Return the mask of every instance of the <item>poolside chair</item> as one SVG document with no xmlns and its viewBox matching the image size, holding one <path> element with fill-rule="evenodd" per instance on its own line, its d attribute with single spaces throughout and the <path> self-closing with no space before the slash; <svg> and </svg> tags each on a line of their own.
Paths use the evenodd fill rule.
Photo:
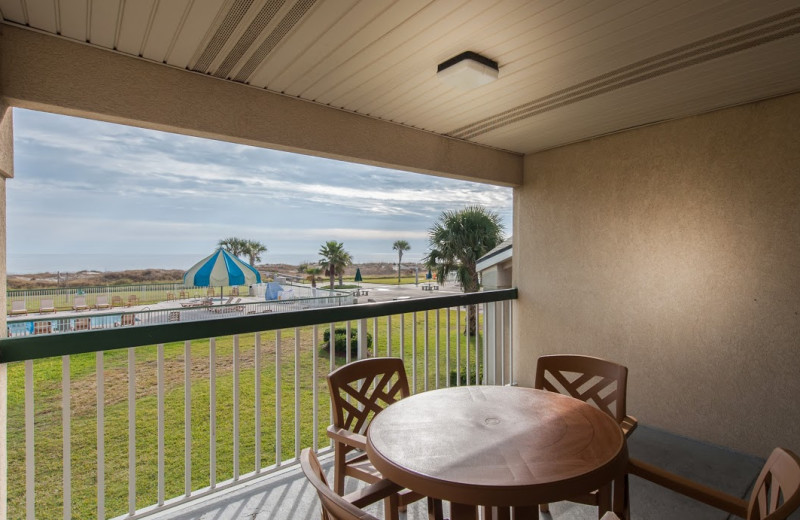
<svg viewBox="0 0 800 520">
<path fill-rule="evenodd" d="M 385 407 L 410 395 L 408 380 L 402 360 L 398 358 L 371 358 L 357 361 L 341 367 L 330 373 L 327 378 L 333 411 L 333 424 L 328 427 L 327 433 L 334 443 L 334 489 L 337 494 L 344 494 L 346 475 L 371 484 L 379 482 L 382 478 L 381 474 L 370 464 L 366 454 L 366 430 L 373 415 Z M 397 506 L 404 508 L 409 504 L 425 497 L 409 490 L 403 490 L 390 500 L 397 500 Z M 359 449 L 361 453 L 348 459 L 348 454 Z"/>
<path fill-rule="evenodd" d="M 24 300 L 12 300 L 11 305 L 10 315 L 27 315 L 28 311 L 27 310 L 26 305 Z"/>
<path fill-rule="evenodd" d="M 34 335 L 43 334 L 48 334 L 52 333 L 52 326 L 51 322 L 47 321 L 40 322 L 34 322 Z"/>
<path fill-rule="evenodd" d="M 126 306 L 130 307 L 131 306 L 137 305 L 139 304 L 139 300 L 137 296 L 135 295 L 130 295 L 127 302 Z"/>
<path fill-rule="evenodd" d="M 113 296 L 112 297 L 112 307 L 123 306 L 123 301 L 120 295 L 115 295 Z"/>
<path fill-rule="evenodd" d="M 75 296 L 74 299 L 72 309 L 76 311 L 81 311 L 90 309 L 86 302 L 86 296 Z"/>
<path fill-rule="evenodd" d="M 41 299 L 40 302 L 39 313 L 46 313 L 50 312 L 55 313 L 56 311 L 52 298 L 47 299 Z"/>
<path fill-rule="evenodd" d="M 168 292 L 166 296 L 167 301 L 170 301 L 175 299 L 174 294 L 173 292 Z"/>
<path fill-rule="evenodd" d="M 188 297 L 187 292 L 183 290 L 181 290 L 179 294 L 179 299 L 187 299 Z"/>
<path fill-rule="evenodd" d="M 627 367 L 595 357 L 576 355 L 549 355 L 538 358 L 534 384 L 534 388 L 541 389 L 570 396 L 590 404 L 612 417 L 618 422 L 626 437 L 630 436 L 637 426 L 637 419 L 626 414 L 626 401 Z M 598 506 L 598 519 L 610 510 L 612 497 L 608 494 L 595 491 L 587 495 L 570 498 L 570 501 Z M 628 478 L 627 474 L 615 482 L 614 486 L 622 486 L 624 496 L 628 497 Z M 539 509 L 543 512 L 548 512 L 549 508 L 547 504 L 542 504 Z"/>
<path fill-rule="evenodd" d="M 215 297 L 215 289 L 211 287 L 209 287 L 206 292 L 206 295 L 210 297 Z"/>
<path fill-rule="evenodd" d="M 388 480 L 383 479 L 345 496 L 341 496 L 330 489 L 318 459 L 310 448 L 305 448 L 301 453 L 300 461 L 302 470 L 309 482 L 315 489 L 320 500 L 322 508 L 322 520 L 378 520 L 374 516 L 365 512 L 360 508 L 387 498 L 391 500 L 402 488 Z M 390 502 L 385 513 L 386 520 L 398 520 L 398 514 L 395 502 Z"/>
<path fill-rule="evenodd" d="M 729 495 L 635 459 L 630 459 L 628 472 L 658 485 L 736 516 L 750 520 L 784 520 L 800 508 L 800 458 L 792 452 L 781 448 L 775 448 L 763 467 L 753 487 L 749 502 L 738 497 Z"/>
<path fill-rule="evenodd" d="M 86 330 L 90 330 L 91 324 L 90 318 L 76 318 L 74 321 L 74 331 Z"/>
<path fill-rule="evenodd" d="M 239 287 L 237 286 L 238 287 L 233 287 L 230 294 L 234 296 L 239 296 Z"/>
<path fill-rule="evenodd" d="M 105 309 L 110 308 L 110 306 L 108 302 L 108 296 L 106 295 L 98 295 L 96 298 L 95 308 L 98 309 Z"/>
</svg>

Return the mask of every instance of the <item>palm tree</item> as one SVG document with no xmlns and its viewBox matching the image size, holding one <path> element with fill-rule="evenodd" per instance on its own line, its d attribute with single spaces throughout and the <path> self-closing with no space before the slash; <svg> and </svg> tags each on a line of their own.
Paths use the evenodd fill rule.
<svg viewBox="0 0 800 520">
<path fill-rule="evenodd" d="M 246 240 L 244 246 L 242 253 L 249 257 L 249 263 L 252 267 L 257 262 L 261 261 L 261 254 L 267 252 L 267 247 L 260 242 L 251 240 Z"/>
<path fill-rule="evenodd" d="M 444 280 L 450 272 L 455 272 L 464 292 L 478 292 L 479 284 L 476 263 L 477 259 L 484 255 L 503 241 L 503 228 L 498 214 L 477 205 L 457 211 L 452 210 L 444 211 L 429 232 L 430 251 L 423 261 L 427 267 L 436 271 L 438 280 Z M 468 320 L 470 331 L 475 332 L 475 310 L 467 310 L 470 315 Z"/>
<path fill-rule="evenodd" d="M 401 278 L 401 265 L 403 253 L 411 249 L 411 247 L 407 241 L 403 240 L 396 240 L 393 245 L 393 250 L 398 251 L 398 285 L 400 284 Z"/>
<path fill-rule="evenodd" d="M 319 267 L 313 267 L 306 265 L 304 272 L 307 276 L 305 278 L 310 279 L 312 288 L 316 288 L 316 283 L 317 277 L 323 270 Z"/>
<path fill-rule="evenodd" d="M 248 240 L 241 239 L 236 237 L 230 237 L 221 240 L 218 242 L 218 246 L 224 249 L 234 256 L 241 256 L 244 252 Z"/>
<path fill-rule="evenodd" d="M 336 267 L 341 261 L 341 255 L 344 250 L 344 244 L 335 240 L 328 240 L 319 249 L 319 254 L 322 258 L 319 259 L 319 264 L 325 271 L 326 275 L 330 276 L 331 282 L 331 292 L 333 289 L 333 280 L 336 275 Z"/>
<path fill-rule="evenodd" d="M 336 267 L 336 273 L 338 276 L 339 286 L 343 285 L 343 275 L 346 267 L 352 265 L 353 261 L 352 255 L 349 252 L 342 250 L 339 260 Z"/>
</svg>

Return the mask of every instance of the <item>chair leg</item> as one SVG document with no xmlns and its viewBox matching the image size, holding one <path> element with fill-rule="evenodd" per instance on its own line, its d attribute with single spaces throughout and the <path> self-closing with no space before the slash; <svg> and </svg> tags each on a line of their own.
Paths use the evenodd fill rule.
<svg viewBox="0 0 800 520">
<path fill-rule="evenodd" d="M 384 499 L 384 518 L 387 520 L 399 520 L 399 503 L 397 494 L 394 494 Z"/>
<path fill-rule="evenodd" d="M 442 501 L 440 500 L 427 497 L 428 515 L 428 520 L 443 520 L 443 514 Z"/>
<path fill-rule="evenodd" d="M 337 495 L 344 496 L 344 485 L 346 466 L 346 457 L 345 450 L 340 448 L 340 444 L 336 444 L 334 450 L 334 490 Z"/>
<path fill-rule="evenodd" d="M 613 502 L 613 510 L 622 520 L 630 520 L 630 505 L 629 482 L 628 474 L 626 474 L 614 481 Z"/>
<path fill-rule="evenodd" d="M 598 519 L 601 519 L 605 514 L 611 510 L 612 506 L 612 487 L 610 483 L 600 488 L 597 492 L 598 514 Z"/>
</svg>

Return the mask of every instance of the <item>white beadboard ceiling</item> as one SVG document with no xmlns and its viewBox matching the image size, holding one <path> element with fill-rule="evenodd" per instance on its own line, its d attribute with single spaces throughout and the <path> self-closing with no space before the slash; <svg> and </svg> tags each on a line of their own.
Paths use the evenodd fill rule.
<svg viewBox="0 0 800 520">
<path fill-rule="evenodd" d="M 206 74 L 460 139 L 520 153 L 529 153 L 645 124 L 709 111 L 718 108 L 800 91 L 800 4 L 795 0 L 159 0 L 0 0 L 0 15 L 4 22 L 48 32 L 170 66 Z M 437 64 L 468 49 L 499 62 L 499 80 L 471 91 L 458 91 L 436 79 Z"/>
</svg>

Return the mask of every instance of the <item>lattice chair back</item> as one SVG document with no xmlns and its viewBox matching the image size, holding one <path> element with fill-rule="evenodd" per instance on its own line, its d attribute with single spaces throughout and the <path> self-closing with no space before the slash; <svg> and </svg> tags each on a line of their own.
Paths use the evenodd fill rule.
<svg viewBox="0 0 800 520">
<path fill-rule="evenodd" d="M 349 502 L 344 498 L 334 493 L 328 484 L 318 459 L 311 449 L 307 448 L 301 452 L 301 467 L 307 479 L 315 489 L 322 504 L 321 520 L 377 520 L 377 518 L 366 513 Z"/>
<path fill-rule="evenodd" d="M 626 400 L 627 368 L 616 363 L 594 357 L 575 355 L 551 355 L 538 358 L 534 387 L 574 397 L 590 404 L 622 423 L 626 416 Z"/>
<path fill-rule="evenodd" d="M 364 435 L 372 417 L 389 405 L 409 395 L 409 386 L 403 363 L 399 358 L 371 358 L 357 361 L 342 367 L 329 374 L 328 383 L 333 406 L 333 426 Z"/>
<path fill-rule="evenodd" d="M 784 520 L 800 507 L 800 459 L 792 452 L 779 448 L 775 448 L 763 468 L 755 484 L 748 506 L 747 520 Z"/>
</svg>

